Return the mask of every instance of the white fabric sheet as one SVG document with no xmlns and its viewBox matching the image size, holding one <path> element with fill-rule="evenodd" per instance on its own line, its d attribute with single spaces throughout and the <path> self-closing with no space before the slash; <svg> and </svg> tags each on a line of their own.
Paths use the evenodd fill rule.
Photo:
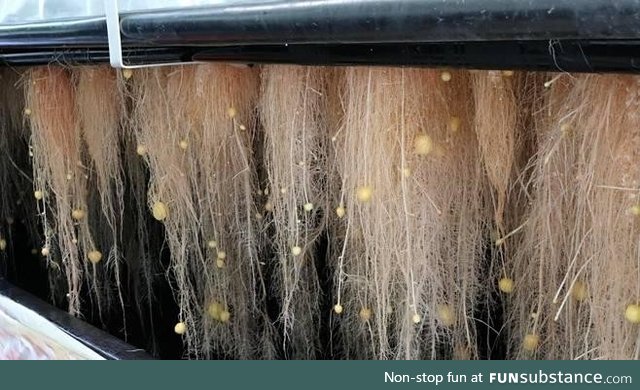
<svg viewBox="0 0 640 390">
<path fill-rule="evenodd" d="M 6 297 L 0 295 L 0 360 L 103 360 L 105 359 L 72 337 L 48 320 L 31 310 Z"/>
<path fill-rule="evenodd" d="M 79 18 L 104 15 L 104 0 L 0 0 L 0 24 L 20 24 L 71 18 Z M 158 9 L 178 8 L 228 3 L 240 3 L 248 0 L 118 0 L 119 9 L 121 12 L 128 11 L 140 11 Z"/>
</svg>

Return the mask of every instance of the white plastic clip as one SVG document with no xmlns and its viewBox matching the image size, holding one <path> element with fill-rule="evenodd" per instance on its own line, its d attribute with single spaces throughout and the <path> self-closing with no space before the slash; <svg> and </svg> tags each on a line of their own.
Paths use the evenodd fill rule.
<svg viewBox="0 0 640 390">
<path fill-rule="evenodd" d="M 110 62 L 112 67 L 116 68 L 131 69 L 151 67 L 178 65 L 184 65 L 200 63 L 201 62 L 180 62 L 160 63 L 136 65 L 126 65 L 123 58 L 122 49 L 120 23 L 118 0 L 104 0 L 104 4 L 106 20 L 109 51 Z"/>
</svg>

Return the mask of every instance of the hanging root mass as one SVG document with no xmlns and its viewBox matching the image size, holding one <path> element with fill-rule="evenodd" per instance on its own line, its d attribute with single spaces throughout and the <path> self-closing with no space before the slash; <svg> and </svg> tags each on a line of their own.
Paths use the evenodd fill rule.
<svg viewBox="0 0 640 390">
<path fill-rule="evenodd" d="M 220 64 L 119 71 L 104 67 L 42 67 L 0 71 L 0 149 L 0 274 L 16 275 L 17 248 L 28 247 L 48 275 L 52 300 L 72 313 L 127 337 L 129 329 L 138 329 L 158 347 L 169 337 L 182 342 L 182 357 L 239 359 L 310 358 L 382 359 L 477 359 L 491 357 L 558 359 L 640 359 L 640 81 L 636 76 L 560 75 L 504 71 L 441 71 L 425 69 L 351 67 L 343 68 L 284 66 L 243 67 Z"/>
</svg>

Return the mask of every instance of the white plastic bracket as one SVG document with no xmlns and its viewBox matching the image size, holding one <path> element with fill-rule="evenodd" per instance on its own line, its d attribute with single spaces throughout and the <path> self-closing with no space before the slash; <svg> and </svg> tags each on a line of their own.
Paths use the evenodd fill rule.
<svg viewBox="0 0 640 390">
<path fill-rule="evenodd" d="M 201 62 L 180 62 L 160 63 L 136 65 L 125 65 L 122 52 L 122 44 L 118 0 L 104 0 L 104 4 L 106 20 L 109 51 L 110 63 L 113 68 L 131 69 L 153 67 L 163 66 L 197 64 Z"/>
</svg>

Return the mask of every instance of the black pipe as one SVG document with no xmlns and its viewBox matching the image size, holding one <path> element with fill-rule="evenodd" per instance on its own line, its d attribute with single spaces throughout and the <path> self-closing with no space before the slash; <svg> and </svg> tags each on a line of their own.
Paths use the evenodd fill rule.
<svg viewBox="0 0 640 390">
<path fill-rule="evenodd" d="M 0 50 L 0 65 L 17 66 L 29 66 L 44 65 L 54 63 L 71 66 L 76 65 L 109 63 L 109 51 L 105 49 L 87 49 L 79 48 L 51 49 L 43 48 L 45 49 L 17 50 Z M 126 64 L 132 65 L 191 62 L 196 51 L 189 48 L 183 48 L 170 47 L 166 48 L 126 49 L 122 52 Z"/>
<path fill-rule="evenodd" d="M 369 65 L 447 67 L 455 67 L 475 69 L 513 69 L 547 71 L 588 72 L 640 72 L 640 41 L 561 41 L 491 42 L 400 44 L 344 45 L 268 45 L 207 48 L 203 47 L 126 49 L 124 53 L 127 64 L 203 61 L 222 61 L 254 64 L 267 63 L 283 63 L 307 65 Z M 71 65 L 105 63 L 109 61 L 108 49 L 64 49 L 60 50 L 24 51 L 0 51 L 0 63 L 15 66 L 45 64 L 55 62 Z"/>
<path fill-rule="evenodd" d="M 310 0 L 306 1 L 256 0 L 249 3 L 171 10 L 121 14 L 124 54 L 130 63 L 188 62 L 192 59 L 260 63 L 290 63 L 328 65 L 388 65 L 445 66 L 489 69 L 518 69 L 608 72 L 637 72 L 640 35 L 640 0 L 474 0 Z M 33 65 L 55 61 L 73 64 L 107 62 L 108 46 L 104 16 L 80 20 L 62 20 L 31 24 L 0 26 L 0 63 L 15 65 Z"/>
<path fill-rule="evenodd" d="M 203 45 L 207 46 L 242 45 L 381 43 L 401 42 L 405 43 L 540 40 L 560 39 L 569 40 L 640 39 L 640 0 L 350 0 L 255 0 L 253 1 L 184 9 L 123 13 L 120 21 L 123 38 L 123 47 L 184 46 Z M 108 48 L 104 16 L 78 20 L 62 20 L 29 24 L 0 26 L 0 48 L 54 47 L 59 48 Z"/>
<path fill-rule="evenodd" d="M 472 69 L 488 69 L 581 72 L 599 72 L 640 73 L 640 40 L 633 42 L 594 41 L 590 42 L 568 41 L 484 42 L 413 44 L 336 45 L 244 46 L 217 48 L 196 52 L 192 59 L 200 61 L 233 61 L 247 63 L 291 63 L 303 65 L 367 65 L 443 67 L 452 67 Z"/>
<path fill-rule="evenodd" d="M 640 39 L 640 0 L 380 0 L 259 0 L 234 4 L 126 15 L 121 18 L 122 35 L 128 40 L 146 45 L 213 45 L 302 44 L 389 43 L 394 42 L 412 43 L 429 42 L 571 39 Z"/>
<path fill-rule="evenodd" d="M 55 48 L 108 48 L 107 31 L 105 17 L 96 17 L 85 19 L 73 19 L 23 24 L 0 25 L 0 49 Z"/>
</svg>

